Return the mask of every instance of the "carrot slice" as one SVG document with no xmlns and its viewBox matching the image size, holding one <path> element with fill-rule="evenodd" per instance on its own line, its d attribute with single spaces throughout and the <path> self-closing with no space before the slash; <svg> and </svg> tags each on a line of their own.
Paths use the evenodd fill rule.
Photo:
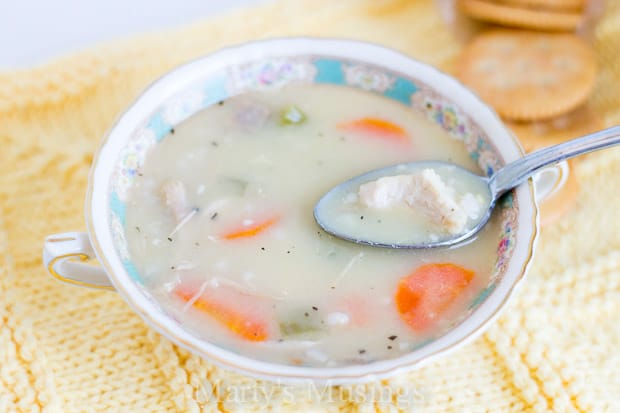
<svg viewBox="0 0 620 413">
<path fill-rule="evenodd" d="M 454 264 L 447 263 L 426 264 L 418 268 L 399 282 L 395 296 L 395 302 L 400 316 L 413 330 L 422 331 L 434 325 L 470 283 L 474 276 L 474 272 Z"/>
<path fill-rule="evenodd" d="M 208 315 L 237 335 L 249 341 L 263 341 L 267 339 L 269 334 L 269 323 L 259 317 L 255 307 L 252 303 L 248 303 L 249 295 L 240 293 L 229 288 L 223 287 L 217 287 L 218 293 L 212 292 L 205 292 L 196 300 L 192 304 L 193 308 Z M 196 289 L 185 286 L 179 286 L 172 292 L 184 301 L 188 302 L 198 293 Z M 240 305 L 240 303 L 244 303 L 249 305 Z"/>
<path fill-rule="evenodd" d="M 390 121 L 378 118 L 366 117 L 337 125 L 339 128 L 345 130 L 390 139 L 401 141 L 409 141 L 407 131 L 400 126 Z"/>
<path fill-rule="evenodd" d="M 222 237 L 226 239 L 231 240 L 242 238 L 246 238 L 255 236 L 272 226 L 279 220 L 279 217 L 271 217 L 264 220 L 259 221 L 255 221 L 253 224 L 236 229 L 229 232 L 225 233 Z"/>
</svg>

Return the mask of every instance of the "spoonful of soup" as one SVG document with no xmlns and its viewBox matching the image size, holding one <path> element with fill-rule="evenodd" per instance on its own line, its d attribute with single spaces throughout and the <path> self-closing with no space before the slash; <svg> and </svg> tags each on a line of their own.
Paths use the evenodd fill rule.
<svg viewBox="0 0 620 413">
<path fill-rule="evenodd" d="M 438 161 L 418 161 L 389 166 L 362 174 L 338 185 L 325 194 L 314 207 L 315 221 L 327 232 L 337 237 L 357 243 L 380 247 L 418 249 L 450 246 L 467 241 L 483 228 L 488 221 L 497 201 L 504 193 L 517 186 L 542 169 L 566 159 L 615 145 L 620 144 L 620 126 L 615 126 L 580 138 L 534 152 L 501 168 L 489 177 L 477 175 L 455 164 Z"/>
</svg>

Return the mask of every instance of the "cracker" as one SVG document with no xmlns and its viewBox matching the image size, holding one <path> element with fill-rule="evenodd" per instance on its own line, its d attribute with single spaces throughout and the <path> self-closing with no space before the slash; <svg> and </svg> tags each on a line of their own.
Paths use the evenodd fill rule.
<svg viewBox="0 0 620 413">
<path fill-rule="evenodd" d="M 537 30 L 560 31 L 573 31 L 577 29 L 584 17 L 582 13 L 570 11 L 563 11 L 538 9 L 534 9 L 526 7 L 520 7 L 508 4 L 497 3 L 490 0 L 459 0 L 460 9 L 467 15 L 476 19 L 512 27 L 533 29 Z"/>
<path fill-rule="evenodd" d="M 507 122 L 506 125 L 516 136 L 523 146 L 526 151 L 529 152 L 549 146 L 559 144 L 600 130 L 604 127 L 601 117 L 589 107 L 584 106 L 568 114 L 557 117 L 546 121 L 532 122 L 527 123 L 519 122 Z"/>
<path fill-rule="evenodd" d="M 585 0 L 497 0 L 496 3 L 518 7 L 545 10 L 570 11 L 582 11 L 585 7 Z"/>
<path fill-rule="evenodd" d="M 483 33 L 474 39 L 463 51 L 458 61 L 456 74 L 464 83 L 475 91 L 502 116 L 507 119 L 522 121 L 547 119 L 570 112 L 585 102 L 593 88 L 597 72 L 595 55 L 587 43 L 573 34 L 557 34 L 511 30 L 497 30 Z"/>
</svg>

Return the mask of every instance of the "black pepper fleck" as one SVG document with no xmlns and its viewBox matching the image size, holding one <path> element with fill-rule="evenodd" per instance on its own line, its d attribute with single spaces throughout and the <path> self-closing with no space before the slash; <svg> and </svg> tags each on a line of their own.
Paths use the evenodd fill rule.
<svg viewBox="0 0 620 413">
<path fill-rule="evenodd" d="M 170 129 L 170 134 L 174 134 L 175 133 L 175 129 L 173 128 Z"/>
<path fill-rule="evenodd" d="M 365 354 L 366 352 L 366 350 L 365 349 L 362 349 L 358 350 L 358 353 L 361 354 Z"/>
<path fill-rule="evenodd" d="M 289 250 L 285 253 L 290 254 L 290 250 Z"/>
<path fill-rule="evenodd" d="M 364 218 L 363 214 L 361 217 L 360 215 L 360 220 L 363 220 Z"/>
<path fill-rule="evenodd" d="M 219 102 L 218 100 L 218 105 L 221 106 L 225 105 L 224 104 L 224 100 L 220 100 Z"/>
<path fill-rule="evenodd" d="M 388 345 L 387 348 L 389 350 L 393 349 L 391 348 L 393 347 Z"/>
<path fill-rule="evenodd" d="M 200 246 L 199 242 L 195 242 L 194 245 L 198 247 L 199 246 Z"/>
<path fill-rule="evenodd" d="M 265 251 L 265 247 L 261 247 L 261 250 L 264 251 Z"/>
<path fill-rule="evenodd" d="M 175 266 L 171 266 L 170 269 L 173 270 L 175 269 Z"/>
<path fill-rule="evenodd" d="M 309 317 L 309 313 L 307 312 L 305 312 L 304 315 L 305 317 Z"/>
<path fill-rule="evenodd" d="M 135 228 L 137 232 L 140 232 L 141 231 L 139 226 L 136 226 Z"/>
<path fill-rule="evenodd" d="M 314 311 L 318 311 L 318 307 L 314 306 L 312 306 L 312 308 Z"/>
<path fill-rule="evenodd" d="M 167 240 L 171 242 L 174 240 L 170 237 L 166 238 L 169 239 Z"/>
<path fill-rule="evenodd" d="M 394 341 L 397 337 L 396 335 L 392 335 L 388 337 L 389 340 Z"/>
<path fill-rule="evenodd" d="M 217 147 L 219 145 L 218 142 L 214 141 L 212 141 L 211 144 L 212 146 Z"/>
<path fill-rule="evenodd" d="M 211 220 L 215 220 L 217 218 L 218 214 L 218 212 L 214 212 L 211 216 L 210 218 Z"/>
</svg>

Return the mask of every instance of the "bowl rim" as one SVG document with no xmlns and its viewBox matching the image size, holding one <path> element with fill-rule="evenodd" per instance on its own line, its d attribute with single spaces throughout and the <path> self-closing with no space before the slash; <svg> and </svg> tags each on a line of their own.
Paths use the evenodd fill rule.
<svg viewBox="0 0 620 413">
<path fill-rule="evenodd" d="M 94 156 L 89 175 L 85 204 L 85 216 L 88 233 L 96 255 L 118 293 L 149 326 L 182 347 L 221 367 L 260 379 L 275 380 L 290 383 L 311 381 L 318 383 L 340 384 L 376 380 L 419 367 L 473 340 L 496 318 L 509 300 L 530 266 L 538 235 L 538 211 L 532 179 L 515 189 L 519 205 L 518 223 L 525 217 L 532 221 L 530 226 L 519 225 L 516 245 L 502 279 L 484 301 L 460 324 L 429 344 L 398 357 L 366 364 L 340 367 L 322 367 L 292 366 L 259 360 L 238 354 L 197 338 L 159 311 L 154 302 L 144 295 L 125 269 L 113 245 L 110 225 L 108 184 L 113 164 L 123 144 L 143 119 L 151 114 L 165 101 L 195 81 L 224 68 L 271 57 L 325 56 L 371 64 L 422 81 L 442 95 L 449 91 L 451 100 L 485 131 L 495 144 L 499 138 L 505 143 L 503 149 L 497 148 L 504 161 L 509 162 L 523 156 L 524 152 L 517 138 L 508 131 L 497 114 L 474 93 L 454 78 L 436 68 L 390 48 L 369 42 L 335 38 L 285 37 L 248 42 L 230 46 L 190 61 L 167 72 L 148 86 L 122 113 L 104 136 Z"/>
</svg>

